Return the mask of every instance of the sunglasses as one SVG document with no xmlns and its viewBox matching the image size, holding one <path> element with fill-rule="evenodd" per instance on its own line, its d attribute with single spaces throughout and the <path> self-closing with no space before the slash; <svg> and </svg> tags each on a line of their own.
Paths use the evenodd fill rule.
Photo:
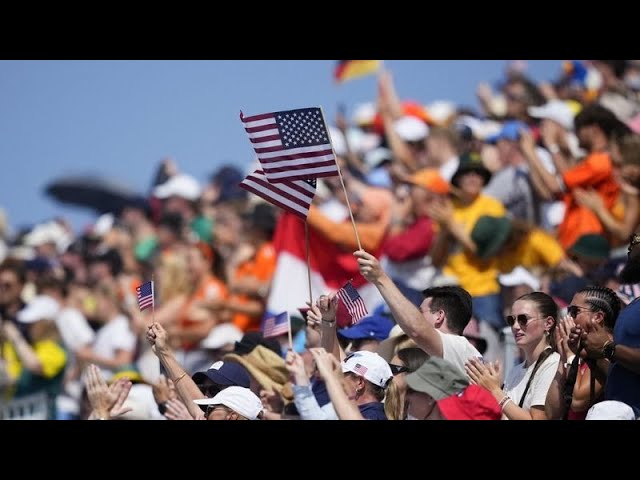
<svg viewBox="0 0 640 480">
<path fill-rule="evenodd" d="M 389 365 L 394 376 L 403 373 L 408 373 L 409 369 L 405 366 L 392 364 L 389 364 Z"/>
<path fill-rule="evenodd" d="M 571 305 L 567 307 L 567 312 L 571 317 L 575 319 L 581 310 L 592 311 L 590 308 L 577 306 L 578 305 Z"/>
<path fill-rule="evenodd" d="M 205 413 L 205 418 L 208 418 L 212 412 L 213 412 L 217 409 L 222 409 L 228 412 L 229 410 L 228 408 L 223 405 L 219 404 L 214 404 L 216 405 L 208 405 L 206 410 Z"/>
<path fill-rule="evenodd" d="M 539 319 L 539 317 L 527 317 L 524 313 L 516 316 L 512 315 L 506 316 L 506 322 L 511 328 L 515 323 L 517 321 L 521 328 L 525 328 L 530 321 Z"/>
</svg>

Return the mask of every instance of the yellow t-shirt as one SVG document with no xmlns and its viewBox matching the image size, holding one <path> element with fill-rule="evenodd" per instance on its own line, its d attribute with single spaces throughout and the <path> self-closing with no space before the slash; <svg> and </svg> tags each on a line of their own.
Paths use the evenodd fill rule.
<svg viewBox="0 0 640 480">
<path fill-rule="evenodd" d="M 66 365 L 67 361 L 67 354 L 63 347 L 53 340 L 44 340 L 36 342 L 33 346 L 35 353 L 42 365 L 43 373 L 42 378 L 48 379 L 52 379 L 62 371 Z M 0 355 L 6 363 L 6 369 L 7 373 L 12 380 L 16 380 L 22 373 L 23 367 L 19 358 L 13 346 L 10 342 L 4 342 L 4 344 L 0 344 Z M 6 395 L 9 399 L 13 394 L 13 388 Z"/>
<path fill-rule="evenodd" d="M 466 290 L 473 296 L 485 296 L 499 293 L 500 289 L 497 278 L 499 274 L 496 257 L 488 260 L 482 260 L 476 255 L 464 249 L 461 245 L 457 244 L 450 252 L 447 262 L 443 269 L 444 274 L 458 279 L 460 286 Z M 453 206 L 453 217 L 455 221 L 464 225 L 464 231 L 470 234 L 479 218 L 484 215 L 500 217 L 504 216 L 506 212 L 502 203 L 494 198 L 482 194 L 471 204 L 466 206 L 455 200 Z"/>
<path fill-rule="evenodd" d="M 522 266 L 526 268 L 539 267 L 556 267 L 564 257 L 564 250 L 557 240 L 552 236 L 542 230 L 536 228 L 531 231 L 519 244 L 515 249 L 498 254 L 498 267 L 501 273 L 508 273 L 518 266 Z"/>
</svg>

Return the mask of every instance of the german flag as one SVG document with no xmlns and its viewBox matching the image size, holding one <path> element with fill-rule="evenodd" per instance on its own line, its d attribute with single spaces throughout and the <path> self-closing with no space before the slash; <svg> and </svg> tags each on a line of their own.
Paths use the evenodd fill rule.
<svg viewBox="0 0 640 480">
<path fill-rule="evenodd" d="M 337 83 L 341 83 L 345 81 L 372 73 L 376 71 L 380 68 L 381 60 L 339 60 L 334 71 L 334 77 Z"/>
</svg>

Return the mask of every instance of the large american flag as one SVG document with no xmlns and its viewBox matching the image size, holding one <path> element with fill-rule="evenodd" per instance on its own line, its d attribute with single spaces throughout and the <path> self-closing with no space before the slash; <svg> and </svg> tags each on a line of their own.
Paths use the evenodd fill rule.
<svg viewBox="0 0 640 480">
<path fill-rule="evenodd" d="M 289 329 L 289 321 L 288 312 L 285 311 L 275 316 L 265 319 L 262 326 L 263 337 L 266 338 L 273 337 L 287 333 L 288 333 Z"/>
<path fill-rule="evenodd" d="M 267 201 L 306 220 L 310 206 L 316 191 L 316 179 L 287 181 L 280 183 L 273 184 L 268 181 L 262 170 L 256 170 L 245 178 L 238 186 L 257 195 Z"/>
<path fill-rule="evenodd" d="M 352 325 L 358 322 L 368 314 L 365 303 L 355 287 L 354 287 L 349 280 L 346 284 L 337 291 L 337 295 L 346 308 L 352 320 Z"/>
<path fill-rule="evenodd" d="M 140 285 L 136 288 L 138 304 L 141 311 L 154 306 L 154 281 L 149 281 L 145 283 Z"/>
<path fill-rule="evenodd" d="M 338 168 L 327 129 L 320 108 L 304 108 L 293 110 L 269 113 L 246 117 L 240 112 L 241 120 L 268 180 L 272 183 L 338 175 Z"/>
</svg>

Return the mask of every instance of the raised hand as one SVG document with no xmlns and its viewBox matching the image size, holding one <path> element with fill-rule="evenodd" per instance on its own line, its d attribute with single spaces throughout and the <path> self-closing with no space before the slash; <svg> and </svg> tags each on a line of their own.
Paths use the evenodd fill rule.
<svg viewBox="0 0 640 480">
<path fill-rule="evenodd" d="M 569 339 L 572 327 L 575 327 L 575 323 L 573 319 L 570 315 L 566 315 L 559 321 L 554 333 L 554 338 L 557 352 L 560 354 L 561 359 L 561 363 L 566 363 L 571 354 L 575 354 L 569 346 Z"/>
<path fill-rule="evenodd" d="M 285 365 L 287 370 L 290 374 L 292 382 L 299 386 L 309 385 L 310 382 L 308 377 L 303 358 L 297 353 L 292 350 L 288 350 L 285 359 Z"/>
<path fill-rule="evenodd" d="M 152 349 L 157 356 L 159 353 L 166 352 L 169 348 L 169 344 L 167 331 L 157 322 L 150 325 L 147 330 L 146 337 L 148 342 L 152 345 Z"/>
<path fill-rule="evenodd" d="M 594 321 L 592 321 L 588 331 L 582 334 L 582 340 L 587 356 L 587 357 L 595 359 L 604 358 L 603 348 L 606 342 L 612 339 L 611 335 L 606 330 L 601 324 Z"/>
<path fill-rule="evenodd" d="M 98 418 L 105 419 L 122 415 L 130 411 L 130 408 L 124 408 L 123 404 L 126 399 L 131 388 L 131 382 L 125 379 L 120 379 L 113 383 L 110 388 L 106 382 L 99 369 L 96 365 L 91 364 L 87 367 L 84 380 L 90 405 L 92 408 L 92 415 Z"/>
<path fill-rule="evenodd" d="M 363 250 L 357 250 L 353 255 L 359 260 L 357 260 L 360 272 L 368 281 L 374 284 L 380 282 L 385 275 L 384 271 L 381 267 L 379 261 L 371 254 Z"/>
<path fill-rule="evenodd" d="M 479 358 L 470 358 L 465 365 L 465 371 L 472 384 L 477 384 L 492 393 L 500 391 L 501 379 L 501 368 L 498 360 L 493 363 L 489 362 L 485 364 Z"/>
<path fill-rule="evenodd" d="M 274 389 L 272 391 L 264 390 L 264 389 L 260 391 L 260 399 L 265 411 L 276 413 L 282 413 L 284 406 L 284 402 L 280 394 Z"/>
<path fill-rule="evenodd" d="M 338 378 L 342 378 L 341 362 L 335 358 L 335 356 L 328 352 L 323 348 L 312 348 L 310 351 L 316 363 L 318 372 L 322 378 L 326 380 L 333 376 Z"/>
<path fill-rule="evenodd" d="M 329 322 L 332 322 L 336 320 L 336 316 L 338 305 L 338 298 L 336 294 L 331 294 L 329 295 L 321 295 L 316 301 L 316 305 L 321 313 L 322 320 Z"/>
<path fill-rule="evenodd" d="M 110 386 L 111 393 L 116 396 L 115 402 L 110 412 L 111 419 L 112 418 L 118 417 L 132 411 L 132 408 L 123 406 L 128 396 L 132 386 L 132 383 L 126 378 L 119 379 Z"/>
<path fill-rule="evenodd" d="M 193 418 L 184 404 L 177 398 L 166 401 L 166 410 L 164 416 L 169 420 L 193 420 Z"/>
</svg>

